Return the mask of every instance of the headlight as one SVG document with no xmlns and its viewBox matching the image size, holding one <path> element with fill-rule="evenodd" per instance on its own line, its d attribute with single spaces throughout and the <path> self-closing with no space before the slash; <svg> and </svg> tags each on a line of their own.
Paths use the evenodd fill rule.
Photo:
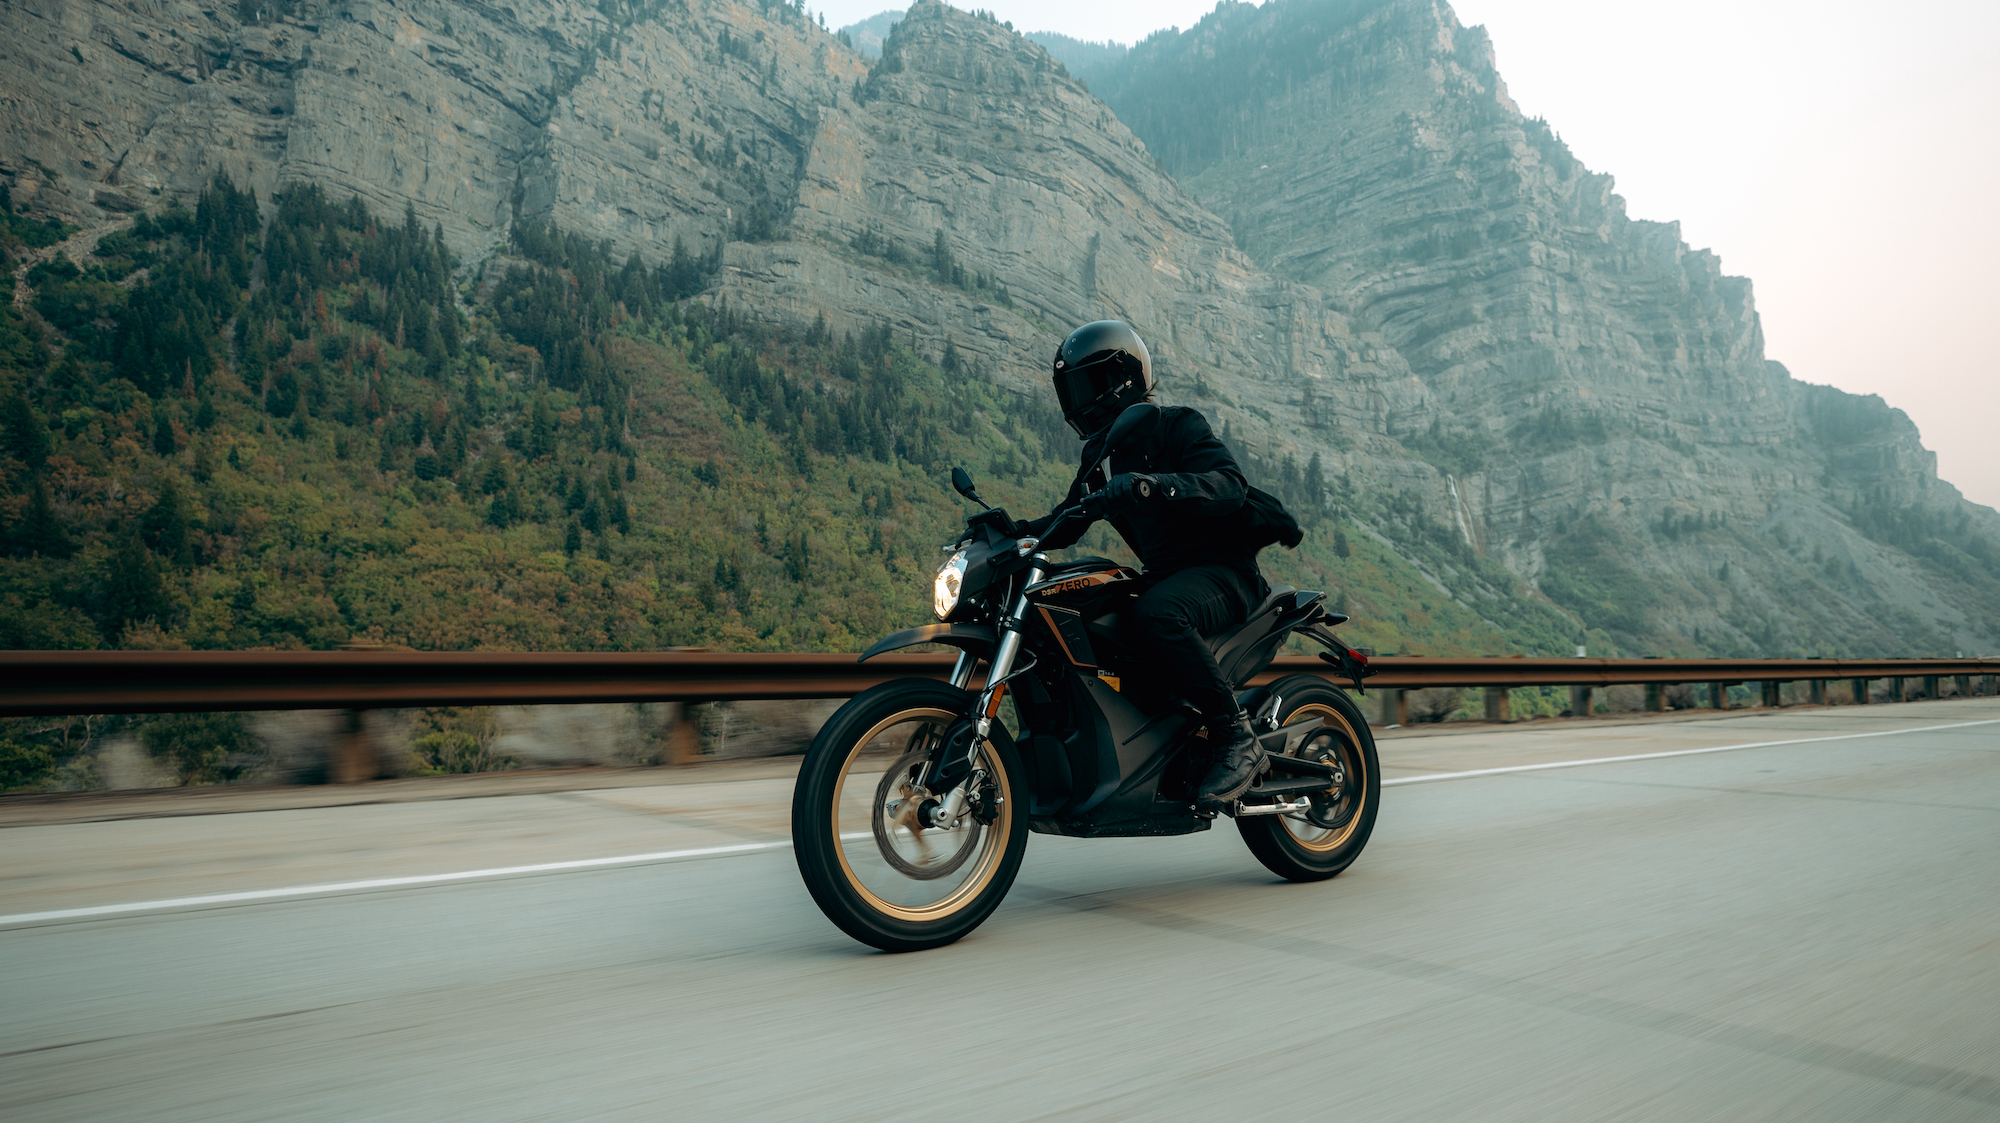
<svg viewBox="0 0 2000 1123">
<path fill-rule="evenodd" d="M 959 548 L 940 568 L 934 577 L 933 594 L 933 612 L 941 620 L 945 619 L 957 606 L 967 565 L 967 551 Z"/>
</svg>

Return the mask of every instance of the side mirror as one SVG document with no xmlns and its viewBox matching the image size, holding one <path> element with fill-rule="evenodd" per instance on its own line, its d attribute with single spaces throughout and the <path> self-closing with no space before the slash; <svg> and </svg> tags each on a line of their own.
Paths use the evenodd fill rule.
<svg viewBox="0 0 2000 1123">
<path fill-rule="evenodd" d="M 1106 451 L 1114 451 L 1121 448 L 1137 434 L 1147 431 L 1156 424 L 1160 409 L 1153 402 L 1140 402 L 1127 407 L 1112 424 L 1107 435 L 1105 447 Z"/>
<path fill-rule="evenodd" d="M 964 497 L 984 507 L 990 507 L 977 492 L 972 479 L 965 469 L 961 466 L 955 466 L 952 470 L 952 485 L 955 490 Z"/>
</svg>

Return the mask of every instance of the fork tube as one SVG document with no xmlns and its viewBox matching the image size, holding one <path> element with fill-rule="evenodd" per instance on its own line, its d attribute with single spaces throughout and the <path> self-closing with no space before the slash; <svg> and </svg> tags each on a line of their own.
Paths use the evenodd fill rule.
<svg viewBox="0 0 2000 1123">
<path fill-rule="evenodd" d="M 966 688 L 970 681 L 978 660 L 972 652 L 960 648 L 948 681 L 951 686 L 960 689 Z"/>
<path fill-rule="evenodd" d="M 986 686 L 979 697 L 975 713 L 976 728 L 982 740 L 990 730 L 990 719 L 985 715 L 991 710 L 995 688 L 1010 672 L 1021 645 L 1022 623 L 1030 603 L 1024 589 L 1043 580 L 1044 570 L 1038 563 L 1027 570 L 1012 611 L 1000 620 L 1001 637 L 989 668 Z"/>
</svg>

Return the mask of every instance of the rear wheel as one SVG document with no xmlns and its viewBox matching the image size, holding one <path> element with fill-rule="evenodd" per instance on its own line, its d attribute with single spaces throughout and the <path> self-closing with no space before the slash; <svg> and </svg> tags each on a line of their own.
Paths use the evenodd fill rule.
<svg viewBox="0 0 2000 1123">
<path fill-rule="evenodd" d="M 1236 825 L 1250 851 L 1271 871 L 1294 882 L 1322 880 L 1339 874 L 1359 856 L 1371 833 L 1379 802 L 1380 778 L 1375 748 L 1366 720 L 1345 692 L 1312 675 L 1294 675 L 1270 686 L 1270 692 L 1282 697 L 1279 724 L 1289 726 L 1320 719 L 1321 726 L 1288 744 L 1287 753 L 1335 765 L 1338 775 L 1324 792 L 1309 794 L 1310 808 L 1293 814 L 1237 818 Z"/>
<path fill-rule="evenodd" d="M 973 810 L 948 831 L 924 827 L 924 802 L 947 795 L 923 788 L 924 768 L 934 746 L 971 707 L 972 694 L 928 680 L 902 680 L 875 687 L 844 705 L 821 729 L 803 762 L 795 791 L 793 818 L 795 856 L 809 891 L 830 920 L 855 939 L 887 951 L 922 950 L 953 942 L 976 928 L 1000 904 L 1016 875 L 1026 845 L 1027 819 L 1016 812 L 1016 793 L 1026 793 L 1019 762 L 1012 750 L 991 741 L 980 749 L 973 767 L 984 775 Z"/>
</svg>

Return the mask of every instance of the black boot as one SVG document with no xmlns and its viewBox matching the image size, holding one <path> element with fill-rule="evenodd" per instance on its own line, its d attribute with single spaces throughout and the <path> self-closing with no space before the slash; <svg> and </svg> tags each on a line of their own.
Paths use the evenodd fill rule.
<svg viewBox="0 0 2000 1123">
<path fill-rule="evenodd" d="M 1228 803 L 1240 798 L 1250 787 L 1262 770 L 1265 755 L 1250 724 L 1248 716 L 1239 706 L 1233 714 L 1210 726 L 1211 743 L 1219 742 L 1214 763 L 1204 777 L 1199 788 L 1198 802 L 1212 804 Z"/>
</svg>

